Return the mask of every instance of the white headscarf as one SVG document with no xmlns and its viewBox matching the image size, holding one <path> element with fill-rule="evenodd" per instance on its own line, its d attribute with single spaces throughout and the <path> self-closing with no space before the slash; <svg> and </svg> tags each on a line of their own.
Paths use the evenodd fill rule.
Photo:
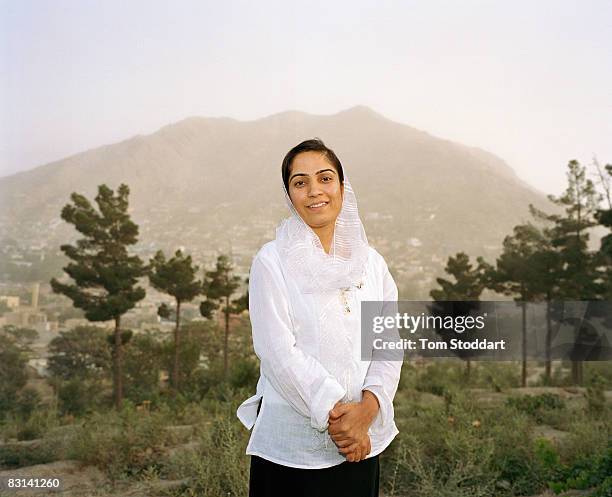
<svg viewBox="0 0 612 497">
<path fill-rule="evenodd" d="M 291 214 L 288 218 L 284 219 L 275 231 L 278 248 L 287 265 L 290 272 L 295 278 L 302 293 L 317 293 L 359 285 L 363 278 L 368 257 L 368 241 L 358 213 L 356 197 L 344 170 L 344 190 L 341 210 L 336 220 L 332 245 L 330 255 L 326 253 L 318 236 L 300 216 L 292 202 L 283 182 L 285 199 Z"/>
</svg>

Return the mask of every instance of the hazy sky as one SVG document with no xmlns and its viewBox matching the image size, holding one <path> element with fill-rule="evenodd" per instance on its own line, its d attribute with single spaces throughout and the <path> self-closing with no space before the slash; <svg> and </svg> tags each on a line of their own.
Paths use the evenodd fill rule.
<svg viewBox="0 0 612 497">
<path fill-rule="evenodd" d="M 502 157 L 525 180 L 547 193 L 558 193 L 564 188 L 566 163 L 575 158 L 587 165 L 595 153 L 602 163 L 612 162 L 612 0 L 442 1 L 220 1 L 0 0 L 0 176 L 27 169 L 94 147 L 145 134 L 189 116 L 225 116 L 248 120 L 291 109 L 326 115 L 363 103 L 388 117 L 451 140 L 484 148 Z"/>
</svg>

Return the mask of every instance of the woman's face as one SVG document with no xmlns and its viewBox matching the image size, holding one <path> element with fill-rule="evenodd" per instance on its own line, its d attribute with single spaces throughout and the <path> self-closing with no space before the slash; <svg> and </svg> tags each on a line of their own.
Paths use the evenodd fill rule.
<svg viewBox="0 0 612 497">
<path fill-rule="evenodd" d="M 295 208 L 304 221 L 313 229 L 322 228 L 334 223 L 341 210 L 344 188 L 339 179 L 336 169 L 328 161 L 322 153 L 310 151 L 298 154 L 293 160 L 289 180 L 289 196 Z"/>
</svg>

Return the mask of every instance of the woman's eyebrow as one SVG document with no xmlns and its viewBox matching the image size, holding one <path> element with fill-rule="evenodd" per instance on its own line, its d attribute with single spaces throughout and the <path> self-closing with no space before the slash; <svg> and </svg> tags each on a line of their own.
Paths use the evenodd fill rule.
<svg viewBox="0 0 612 497">
<path fill-rule="evenodd" d="M 323 172 L 327 172 L 328 171 L 334 173 L 336 172 L 333 169 L 329 168 L 326 169 L 323 169 L 316 172 L 315 175 L 317 175 Z M 309 176 L 305 173 L 295 173 L 290 177 L 289 181 L 291 181 L 294 177 L 299 176 Z"/>
</svg>

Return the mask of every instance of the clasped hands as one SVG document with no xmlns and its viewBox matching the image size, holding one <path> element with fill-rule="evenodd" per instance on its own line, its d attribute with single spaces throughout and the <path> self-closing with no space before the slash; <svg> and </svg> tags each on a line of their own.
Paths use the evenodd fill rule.
<svg viewBox="0 0 612 497">
<path fill-rule="evenodd" d="M 338 448 L 340 453 L 344 455 L 349 462 L 358 462 L 364 459 L 371 452 L 371 445 L 368 430 L 379 410 L 378 398 L 371 392 L 364 389 L 361 402 L 353 402 L 345 403 L 337 402 L 329 414 L 329 420 L 328 433 Z"/>
</svg>

